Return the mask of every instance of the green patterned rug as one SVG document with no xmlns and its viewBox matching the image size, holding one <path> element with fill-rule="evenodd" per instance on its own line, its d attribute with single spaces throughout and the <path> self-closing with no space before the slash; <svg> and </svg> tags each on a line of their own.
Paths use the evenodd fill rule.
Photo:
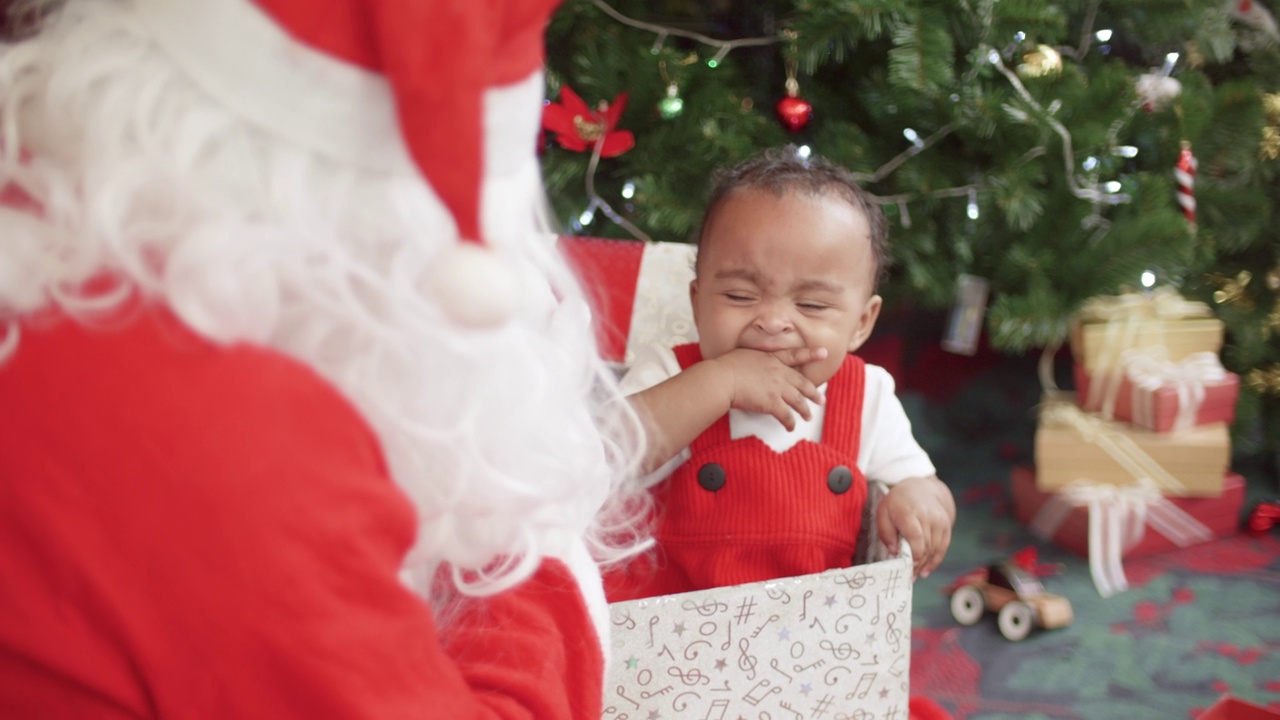
<svg viewBox="0 0 1280 720">
<path fill-rule="evenodd" d="M 942 568 L 916 586 L 913 622 L 912 694 L 935 699 L 959 720 L 994 720 L 1008 718 L 1057 718 L 1155 720 L 1195 718 L 1225 692 L 1280 711 L 1280 529 L 1260 537 L 1243 534 L 1160 555 L 1124 562 L 1131 589 L 1106 600 L 1097 594 L 1084 559 L 1037 540 L 1013 519 L 1009 490 L 1011 468 L 1032 463 L 1033 407 L 1039 394 L 1031 362 L 1009 359 L 977 377 L 941 404 L 910 393 L 903 396 L 919 438 L 954 491 L 961 509 L 952 548 Z M 1000 635 L 992 616 L 966 628 L 953 621 L 944 588 L 959 576 L 1030 546 L 1037 548 L 1041 563 L 1063 563 L 1063 574 L 1043 578 L 1047 590 L 1069 597 L 1076 615 L 1073 624 L 1061 630 L 1035 630 L 1025 641 L 1009 642 Z M 1276 499 L 1275 473 L 1238 458 L 1234 469 L 1249 480 L 1248 508 L 1259 499 Z"/>
</svg>

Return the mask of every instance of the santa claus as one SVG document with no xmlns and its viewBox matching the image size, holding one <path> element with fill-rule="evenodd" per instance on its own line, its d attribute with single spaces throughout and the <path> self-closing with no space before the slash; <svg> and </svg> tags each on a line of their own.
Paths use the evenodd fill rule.
<svg viewBox="0 0 1280 720">
<path fill-rule="evenodd" d="M 542 31 L 555 2 L 541 0 L 68 0 L 44 8 L 38 33 L 0 50 L 0 668 L 0 716 L 22 717 L 599 718 L 606 617 L 596 562 L 624 555 L 635 495 L 626 485 L 638 432 L 594 348 L 583 294 L 549 236 L 536 235 L 543 206 L 535 148 L 542 94 Z"/>
</svg>

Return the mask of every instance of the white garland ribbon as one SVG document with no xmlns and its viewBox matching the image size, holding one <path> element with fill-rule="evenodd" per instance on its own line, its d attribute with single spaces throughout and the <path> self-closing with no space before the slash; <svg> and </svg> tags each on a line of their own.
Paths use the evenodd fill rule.
<svg viewBox="0 0 1280 720">
<path fill-rule="evenodd" d="M 1169 361 L 1165 347 L 1127 351 L 1122 357 L 1125 373 L 1132 387 L 1133 421 L 1152 429 L 1156 428 L 1155 395 L 1161 388 L 1171 385 L 1176 389 L 1177 409 L 1173 425 L 1175 431 L 1193 426 L 1206 395 L 1206 385 L 1226 381 L 1227 373 L 1216 354 L 1209 352 L 1194 353 L 1178 362 Z"/>
<path fill-rule="evenodd" d="M 1180 548 L 1211 539 L 1213 534 L 1209 528 L 1165 498 L 1153 484 L 1141 481 L 1138 486 L 1125 488 L 1098 484 L 1083 480 L 1050 496 L 1030 522 L 1029 529 L 1039 538 L 1050 541 L 1073 511 L 1086 506 L 1088 514 L 1088 553 L 1091 576 L 1100 595 L 1105 598 L 1129 589 L 1122 562 L 1123 553 L 1140 542 L 1148 525 Z"/>
</svg>

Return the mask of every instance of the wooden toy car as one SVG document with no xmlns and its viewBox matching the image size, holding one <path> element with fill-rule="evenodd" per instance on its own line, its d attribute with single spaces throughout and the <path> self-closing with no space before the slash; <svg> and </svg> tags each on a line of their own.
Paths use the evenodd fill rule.
<svg viewBox="0 0 1280 720">
<path fill-rule="evenodd" d="M 1046 591 L 1037 577 L 1010 562 L 994 564 L 963 576 L 949 587 L 952 616 L 962 625 L 972 625 L 979 621 L 986 611 L 997 612 L 997 624 L 1002 636 L 1011 641 L 1020 641 L 1028 636 L 1033 626 L 1050 629 L 1068 626 L 1073 620 L 1072 608 L 1067 598 Z"/>
</svg>

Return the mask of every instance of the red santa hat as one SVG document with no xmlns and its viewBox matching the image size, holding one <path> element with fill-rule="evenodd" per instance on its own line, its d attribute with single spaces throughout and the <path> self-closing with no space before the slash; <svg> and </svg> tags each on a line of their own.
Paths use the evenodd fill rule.
<svg viewBox="0 0 1280 720">
<path fill-rule="evenodd" d="M 544 26 L 559 0 L 135 0 L 139 12 L 162 46 L 207 90 L 245 118 L 344 162 L 393 171 L 407 154 L 453 216 L 464 246 L 481 249 L 480 204 L 484 149 L 483 102 L 486 90 L 523 80 L 542 66 Z M 514 285 L 490 274 L 500 271 L 488 253 L 465 251 L 446 256 L 441 274 L 452 292 L 479 293 L 473 297 L 444 299 L 446 311 L 465 324 L 496 323 L 514 299 L 497 297 Z M 386 140 L 398 133 L 404 149 Z"/>
</svg>

